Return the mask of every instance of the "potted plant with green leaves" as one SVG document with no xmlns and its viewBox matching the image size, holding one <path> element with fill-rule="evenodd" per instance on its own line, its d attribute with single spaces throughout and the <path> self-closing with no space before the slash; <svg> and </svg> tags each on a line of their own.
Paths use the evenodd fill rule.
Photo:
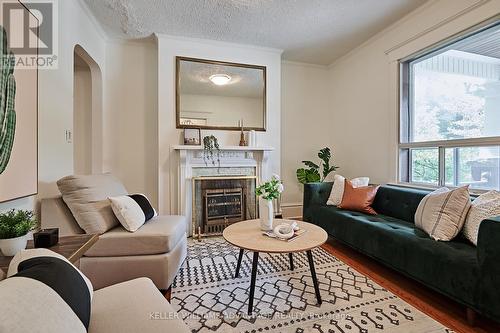
<svg viewBox="0 0 500 333">
<path fill-rule="evenodd" d="M 326 147 L 318 151 L 318 156 L 322 162 L 322 171 L 319 165 L 311 161 L 302 161 L 303 164 L 305 164 L 306 168 L 301 168 L 297 169 L 296 173 L 298 181 L 303 184 L 317 182 L 323 182 L 327 177 L 330 173 L 335 171 L 339 168 L 334 165 L 330 165 L 330 161 L 332 154 L 330 148 Z"/>
<path fill-rule="evenodd" d="M 273 200 L 278 198 L 283 191 L 284 187 L 280 178 L 278 175 L 273 175 L 270 180 L 262 184 L 256 188 L 256 193 L 259 198 L 259 211 L 261 230 L 265 231 L 269 231 L 273 229 L 273 221 L 274 217 Z"/>
<path fill-rule="evenodd" d="M 27 235 L 30 231 L 34 229 L 37 223 L 32 211 L 24 210 L 17 210 L 13 209 L 0 214 L 0 250 L 4 256 L 13 256 L 20 251 L 26 248 L 28 238 Z"/>
<path fill-rule="evenodd" d="M 204 160 L 206 165 L 208 165 L 207 160 L 211 160 L 212 165 L 216 165 L 215 164 L 214 154 L 216 156 L 218 168 L 220 167 L 220 148 L 218 140 L 214 135 L 208 135 L 210 136 L 205 136 L 203 139 L 203 149 L 204 147 L 203 158 Z"/>
</svg>

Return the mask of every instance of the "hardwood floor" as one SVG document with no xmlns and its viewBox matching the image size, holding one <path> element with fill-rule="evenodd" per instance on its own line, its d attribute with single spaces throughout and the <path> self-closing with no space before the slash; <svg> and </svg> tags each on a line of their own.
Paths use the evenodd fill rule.
<svg viewBox="0 0 500 333">
<path fill-rule="evenodd" d="M 500 332 L 500 324 L 477 315 L 474 327 L 467 323 L 467 313 L 466 308 L 452 300 L 435 292 L 421 284 L 391 269 L 339 242 L 329 238 L 329 241 L 322 247 L 329 252 L 364 275 L 368 276 L 377 283 L 398 296 L 402 299 L 456 332 Z"/>
</svg>

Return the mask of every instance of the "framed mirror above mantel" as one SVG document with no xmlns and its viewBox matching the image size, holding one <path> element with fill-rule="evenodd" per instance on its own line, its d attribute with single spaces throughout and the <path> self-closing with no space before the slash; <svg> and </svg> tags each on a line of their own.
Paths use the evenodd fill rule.
<svg viewBox="0 0 500 333">
<path fill-rule="evenodd" d="M 266 67 L 264 66 L 218 61 L 177 56 L 176 61 L 176 128 L 194 128 L 220 130 L 238 130 L 242 127 L 246 130 L 266 131 Z"/>
</svg>

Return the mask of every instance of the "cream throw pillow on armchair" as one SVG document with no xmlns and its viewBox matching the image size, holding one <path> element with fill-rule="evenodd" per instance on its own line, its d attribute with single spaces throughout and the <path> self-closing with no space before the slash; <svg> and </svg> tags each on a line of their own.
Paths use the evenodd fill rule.
<svg viewBox="0 0 500 333">
<path fill-rule="evenodd" d="M 415 214 L 415 225 L 426 232 L 432 239 L 440 241 L 450 241 L 460 232 L 464 224 L 466 217 L 471 205 L 470 196 L 468 186 L 464 186 L 453 190 L 446 188 L 440 188 L 426 195 L 420 202 Z"/>
<path fill-rule="evenodd" d="M 344 192 L 345 182 L 345 177 L 338 175 L 334 175 L 334 183 L 328 200 L 326 205 L 332 205 L 339 206 L 342 201 L 343 196 Z M 361 187 L 369 185 L 369 177 L 359 177 L 351 180 L 351 183 L 354 189 L 355 188 Z"/>
</svg>

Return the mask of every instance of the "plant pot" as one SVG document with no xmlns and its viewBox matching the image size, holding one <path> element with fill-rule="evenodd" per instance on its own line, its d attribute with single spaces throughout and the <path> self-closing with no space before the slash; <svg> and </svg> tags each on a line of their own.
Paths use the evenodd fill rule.
<svg viewBox="0 0 500 333">
<path fill-rule="evenodd" d="M 13 256 L 15 255 L 22 250 L 26 249 L 27 243 L 27 235 L 22 236 L 14 238 L 6 239 L 0 239 L 0 250 L 4 256 Z"/>
<path fill-rule="evenodd" d="M 273 223 L 274 215 L 273 204 L 272 200 L 267 200 L 260 198 L 259 199 L 259 208 L 260 224 L 261 230 L 265 231 L 269 231 L 273 230 Z"/>
</svg>

